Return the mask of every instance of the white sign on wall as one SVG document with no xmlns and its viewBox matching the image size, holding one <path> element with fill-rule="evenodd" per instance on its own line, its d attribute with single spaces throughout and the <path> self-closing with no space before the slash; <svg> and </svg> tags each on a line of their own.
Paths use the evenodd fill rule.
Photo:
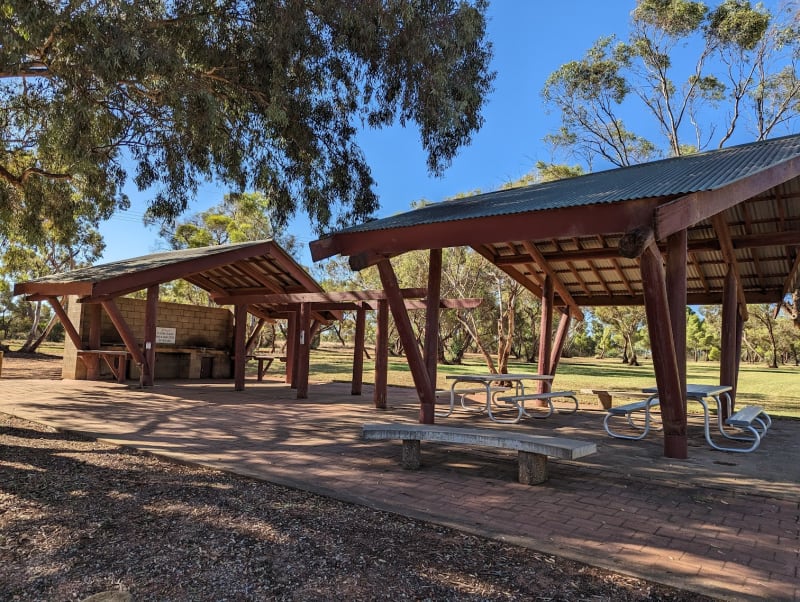
<svg viewBox="0 0 800 602">
<path fill-rule="evenodd" d="M 174 344 L 176 341 L 176 328 L 156 327 L 156 343 L 170 344 Z"/>
</svg>

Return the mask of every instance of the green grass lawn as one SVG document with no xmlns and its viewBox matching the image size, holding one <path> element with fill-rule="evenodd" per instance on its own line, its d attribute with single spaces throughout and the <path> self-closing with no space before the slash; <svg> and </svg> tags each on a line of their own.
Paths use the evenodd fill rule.
<svg viewBox="0 0 800 602">
<path fill-rule="evenodd" d="M 562 358 L 554 382 L 554 389 L 583 389 L 638 390 L 656 384 L 651 361 L 643 360 L 641 366 L 633 367 L 622 364 L 619 359 Z M 800 367 L 790 366 L 774 369 L 758 364 L 754 365 L 742 363 L 740 370 L 737 403 L 762 405 L 772 415 L 800 417 Z M 313 351 L 311 359 L 311 379 L 349 381 L 352 377 L 352 349 L 328 348 Z M 439 365 L 437 388 L 448 388 L 447 374 L 486 373 L 487 369 L 479 355 L 468 355 L 462 365 Z M 691 362 L 687 363 L 687 381 L 700 384 L 718 384 L 719 364 L 715 362 Z M 405 358 L 390 357 L 388 379 L 389 385 L 414 387 L 413 380 Z M 536 372 L 536 364 L 510 362 L 509 372 Z M 364 360 L 364 383 L 373 383 L 374 362 Z M 592 402 L 592 397 L 585 397 L 581 401 Z"/>
</svg>

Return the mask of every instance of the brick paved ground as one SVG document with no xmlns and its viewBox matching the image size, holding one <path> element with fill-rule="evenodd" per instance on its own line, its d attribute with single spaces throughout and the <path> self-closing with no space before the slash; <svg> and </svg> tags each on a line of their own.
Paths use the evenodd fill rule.
<svg viewBox="0 0 800 602">
<path fill-rule="evenodd" d="M 368 386 L 362 398 L 350 396 L 348 384 L 313 385 L 308 400 L 299 401 L 282 383 L 248 383 L 246 392 L 232 392 L 230 383 L 219 381 L 161 384 L 146 390 L 105 382 L 1 379 L 0 411 L 67 429 L 78 431 L 175 459 L 212 466 L 447 525 L 619 571 L 727 599 L 800 600 L 800 421 L 779 421 L 754 454 L 725 454 L 708 449 L 697 426 L 691 427 L 690 460 L 682 462 L 664 460 L 658 434 L 638 443 L 609 439 L 602 430 L 602 412 L 583 411 L 575 416 L 560 415 L 509 427 L 524 432 L 558 435 L 597 441 L 599 453 L 574 463 L 550 461 L 550 481 L 531 488 L 515 482 L 516 465 L 514 453 L 423 443 L 423 470 L 411 472 L 399 469 L 400 442 L 364 442 L 358 437 L 361 423 L 417 420 L 413 390 L 390 389 L 388 411 L 374 410 Z M 441 422 L 492 427 L 485 418 L 461 414 Z"/>
</svg>

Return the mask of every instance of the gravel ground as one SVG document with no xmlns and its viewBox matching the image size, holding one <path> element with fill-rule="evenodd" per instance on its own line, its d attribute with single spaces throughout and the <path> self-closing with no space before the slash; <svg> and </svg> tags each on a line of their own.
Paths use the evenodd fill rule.
<svg viewBox="0 0 800 602">
<path fill-rule="evenodd" d="M 710 600 L 701 596 L 419 521 L 267 483 L 198 467 L 181 465 L 0 414 L 0 601 L 75 601 L 103 592 L 126 592 L 133 601 L 347 600 L 614 600 Z M 6 354 L 2 378 L 60 378 L 60 359 L 54 356 Z"/>
<path fill-rule="evenodd" d="M 0 600 L 75 600 L 108 590 L 128 591 L 134 601 L 296 600 L 703 600 L 699 596 L 457 531 L 267 483 L 197 467 L 179 465 L 0 414 Z"/>
</svg>

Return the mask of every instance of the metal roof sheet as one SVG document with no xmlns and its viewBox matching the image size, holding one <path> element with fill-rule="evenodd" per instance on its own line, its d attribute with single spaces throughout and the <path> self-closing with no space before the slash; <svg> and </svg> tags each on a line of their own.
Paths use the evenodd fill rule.
<svg viewBox="0 0 800 602">
<path fill-rule="evenodd" d="M 800 155 L 800 134 L 627 167 L 592 173 L 577 177 L 487 193 L 436 203 L 414 210 L 343 229 L 333 234 L 383 230 L 449 221 L 462 220 L 601 204 L 607 204 L 646 198 L 675 197 L 697 192 L 718 189 Z"/>
</svg>

